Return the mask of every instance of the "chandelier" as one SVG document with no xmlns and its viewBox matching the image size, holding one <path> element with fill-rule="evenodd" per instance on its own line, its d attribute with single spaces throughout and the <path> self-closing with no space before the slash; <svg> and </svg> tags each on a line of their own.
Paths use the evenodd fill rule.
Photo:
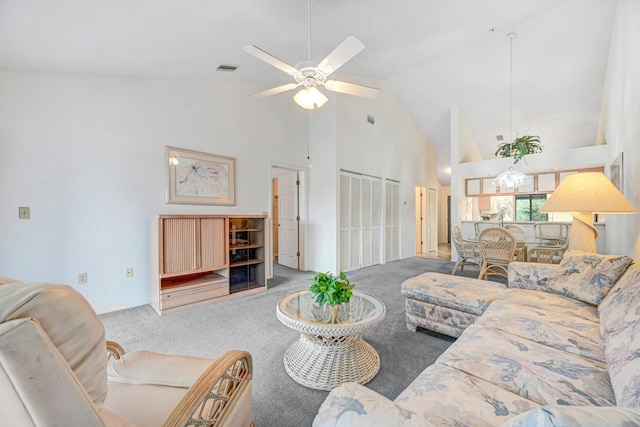
<svg viewBox="0 0 640 427">
<path fill-rule="evenodd" d="M 530 184 L 532 179 L 520 171 L 515 171 L 511 165 L 508 170 L 499 174 L 490 184 L 506 189 L 514 189 L 526 184 Z M 510 62 L 509 66 L 510 88 L 510 96 L 509 137 L 509 141 L 513 142 L 513 135 L 512 131 L 513 127 L 513 40 L 517 37 L 517 33 L 509 33 L 507 37 L 510 43 Z"/>
</svg>

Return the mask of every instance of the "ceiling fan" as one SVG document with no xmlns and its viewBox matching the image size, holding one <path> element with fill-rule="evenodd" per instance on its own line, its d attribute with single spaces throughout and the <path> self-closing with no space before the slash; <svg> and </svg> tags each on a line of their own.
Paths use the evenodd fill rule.
<svg viewBox="0 0 640 427">
<path fill-rule="evenodd" d="M 324 59 L 318 64 L 310 60 L 301 62 L 294 67 L 284 62 L 252 44 L 243 47 L 244 51 L 281 70 L 293 77 L 295 82 L 276 87 L 250 95 L 250 97 L 261 98 L 303 87 L 303 89 L 294 96 L 294 100 L 302 107 L 308 109 L 320 108 L 328 99 L 318 90 L 318 86 L 322 86 L 331 91 L 373 99 L 380 93 L 379 89 L 336 80 L 328 80 L 329 76 L 364 49 L 365 45 L 356 36 L 350 35 L 340 44 Z"/>
</svg>

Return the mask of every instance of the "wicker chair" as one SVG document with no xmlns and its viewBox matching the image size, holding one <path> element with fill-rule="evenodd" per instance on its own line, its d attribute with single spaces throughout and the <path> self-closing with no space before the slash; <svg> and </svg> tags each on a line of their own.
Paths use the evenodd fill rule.
<svg viewBox="0 0 640 427">
<path fill-rule="evenodd" d="M 465 265 L 473 265 L 480 268 L 481 258 L 477 242 L 474 242 L 463 239 L 461 231 L 458 225 L 453 225 L 453 239 L 454 245 L 458 254 L 458 260 L 455 265 L 451 274 L 454 275 L 460 266 L 460 271 L 463 271 Z"/>
<path fill-rule="evenodd" d="M 527 249 L 527 234 L 520 226 L 510 225 L 506 227 L 511 234 L 513 234 L 517 241 L 516 250 L 516 255 L 515 257 L 517 261 L 527 261 L 528 252 Z"/>
<path fill-rule="evenodd" d="M 516 252 L 517 242 L 516 238 L 507 229 L 500 227 L 492 227 L 484 230 L 479 234 L 478 243 L 483 260 L 481 270 L 478 279 L 487 279 L 491 275 L 498 275 L 508 277 L 508 264 L 513 261 Z"/>
<path fill-rule="evenodd" d="M 0 369 L 6 381 L 0 381 L 0 395 L 4 404 L 0 404 L 1 425 L 22 426 L 190 426 L 252 426 L 252 359 L 249 353 L 233 349 L 216 360 L 183 356 L 175 356 L 142 351 L 125 352 L 119 344 L 104 341 L 104 328 L 99 318 L 81 294 L 68 286 L 41 283 L 29 284 L 1 280 L 0 293 Z"/>
<path fill-rule="evenodd" d="M 568 236 L 569 228 L 567 224 L 549 222 L 545 223 L 536 223 L 534 226 L 534 237 L 542 243 L 529 249 L 528 254 L 528 260 L 540 263 L 555 263 L 560 261 L 564 253 L 568 247 Z"/>
<path fill-rule="evenodd" d="M 474 225 L 475 232 L 476 238 L 477 239 L 482 231 L 488 228 L 495 227 L 500 227 L 500 223 L 496 222 L 483 221 L 481 222 L 475 222 Z"/>
</svg>

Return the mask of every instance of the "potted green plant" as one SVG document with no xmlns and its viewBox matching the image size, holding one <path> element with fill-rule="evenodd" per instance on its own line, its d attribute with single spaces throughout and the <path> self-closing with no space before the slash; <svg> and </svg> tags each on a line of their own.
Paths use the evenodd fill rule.
<svg viewBox="0 0 640 427">
<path fill-rule="evenodd" d="M 349 302 L 352 295 L 352 291 L 355 285 L 352 285 L 346 275 L 341 271 L 337 277 L 329 272 L 324 273 L 317 273 L 311 280 L 312 284 L 310 285 L 309 290 L 313 295 L 316 303 L 321 307 L 328 305 L 331 307 L 331 323 L 337 323 L 337 315 L 341 305 Z"/>
<path fill-rule="evenodd" d="M 514 164 L 521 160 L 525 155 L 529 154 L 542 153 L 542 145 L 539 136 L 525 135 L 524 136 L 518 137 L 511 143 L 507 142 L 501 143 L 495 153 L 496 156 L 505 157 L 513 157 Z"/>
</svg>

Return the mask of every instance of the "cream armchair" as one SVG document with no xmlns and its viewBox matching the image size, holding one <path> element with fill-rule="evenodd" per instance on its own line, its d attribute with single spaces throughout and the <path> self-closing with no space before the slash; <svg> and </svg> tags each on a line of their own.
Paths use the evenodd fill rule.
<svg viewBox="0 0 640 427">
<path fill-rule="evenodd" d="M 64 285 L 11 283 L 3 278 L 0 282 L 0 418 L 2 425 L 21 426 L 187 426 L 252 426 L 252 359 L 248 352 L 233 350 L 216 360 L 192 357 L 163 355 L 144 351 L 125 353 L 119 345 L 105 342 L 103 326 L 88 302 L 72 288 Z"/>
</svg>

